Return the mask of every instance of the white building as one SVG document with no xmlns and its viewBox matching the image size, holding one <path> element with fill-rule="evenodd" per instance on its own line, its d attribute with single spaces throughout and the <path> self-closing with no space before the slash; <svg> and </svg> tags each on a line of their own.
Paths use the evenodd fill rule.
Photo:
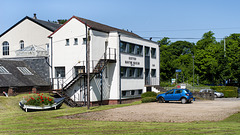
<svg viewBox="0 0 240 135">
<path fill-rule="evenodd" d="M 31 18 L 27 16 L 18 22 L 10 28 L 0 35 L 0 42 L 1 46 L 0 53 L 0 58 L 30 57 L 43 56 L 48 57 L 47 50 L 47 46 L 49 45 L 49 41 L 48 36 L 62 25 L 50 22 L 37 19 L 36 14 L 35 13 L 33 18 Z"/>
<path fill-rule="evenodd" d="M 64 88 L 64 92 L 74 101 L 78 102 L 82 102 L 86 101 L 86 85 L 85 81 L 86 61 L 86 33 L 89 33 L 90 37 L 90 71 L 91 75 L 90 88 L 90 100 L 92 104 L 101 102 L 104 104 L 116 104 L 120 101 L 125 101 L 128 99 L 132 99 L 140 97 L 141 93 L 146 92 L 147 90 L 154 90 L 153 85 L 159 85 L 159 48 L 157 43 L 155 42 L 144 39 L 134 33 L 112 27 L 79 17 L 74 16 L 57 30 L 49 36 L 52 49 L 52 58 L 53 70 L 54 88 L 59 89 Z"/>
</svg>

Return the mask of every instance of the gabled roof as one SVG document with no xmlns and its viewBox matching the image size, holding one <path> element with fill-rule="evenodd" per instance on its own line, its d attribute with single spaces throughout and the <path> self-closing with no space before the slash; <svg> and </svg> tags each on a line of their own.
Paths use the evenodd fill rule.
<svg viewBox="0 0 240 135">
<path fill-rule="evenodd" d="M 50 37 L 62 27 L 67 23 L 73 18 L 77 19 L 78 20 L 84 24 L 86 23 L 88 27 L 89 27 L 94 30 L 108 33 L 112 31 L 115 31 L 128 35 L 138 38 L 143 38 L 134 33 L 127 31 L 116 28 L 103 24 L 89 20 L 84 18 L 74 16 L 71 18 L 63 25 L 57 30 L 48 37 Z"/>
<path fill-rule="evenodd" d="M 50 22 L 37 19 L 34 19 L 30 17 L 27 16 L 21 20 L 14 25 L 10 28 L 0 35 L 0 37 L 1 37 L 15 27 L 22 22 L 27 19 L 37 24 L 50 31 L 53 32 L 58 29 L 61 25 L 59 24 L 54 23 Z"/>
<path fill-rule="evenodd" d="M 0 87 L 15 87 L 32 86 L 49 86 L 49 84 L 40 77 L 33 69 L 29 68 L 25 62 L 20 60 L 2 60 L 1 58 L 0 62 L 0 66 L 2 66 L 10 73 L 6 74 L 0 74 Z M 16 67 L 25 67 L 34 75 L 25 75 Z"/>
</svg>

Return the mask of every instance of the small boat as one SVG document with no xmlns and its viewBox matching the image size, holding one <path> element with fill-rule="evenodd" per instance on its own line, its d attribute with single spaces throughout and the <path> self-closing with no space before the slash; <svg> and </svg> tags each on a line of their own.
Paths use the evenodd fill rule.
<svg viewBox="0 0 240 135">
<path fill-rule="evenodd" d="M 27 110 L 44 110 L 53 109 L 57 109 L 61 107 L 63 103 L 65 98 L 55 98 L 54 100 L 54 104 L 50 105 L 37 106 L 29 105 L 25 105 L 26 100 L 25 102 L 25 100 L 21 100 L 19 103 L 19 106 L 24 110 L 27 112 L 29 111 Z"/>
</svg>

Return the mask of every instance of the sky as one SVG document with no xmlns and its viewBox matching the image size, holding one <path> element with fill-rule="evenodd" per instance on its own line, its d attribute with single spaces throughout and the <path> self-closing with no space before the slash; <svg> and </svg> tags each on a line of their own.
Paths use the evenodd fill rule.
<svg viewBox="0 0 240 135">
<path fill-rule="evenodd" d="M 238 0 L 0 0 L 1 13 L 0 14 L 0 34 L 8 29 L 26 16 L 33 17 L 33 13 L 37 13 L 37 19 L 55 21 L 59 19 L 69 19 L 74 15 L 121 29 L 124 29 L 135 33 L 144 38 L 148 39 L 152 36 L 154 41 L 160 40 L 164 37 L 169 37 L 172 42 L 179 40 L 185 40 L 191 42 L 197 42 L 205 32 L 212 31 L 215 33 L 215 37 L 219 40 L 234 33 L 240 33 L 240 7 L 239 9 L 240 1 Z"/>
</svg>

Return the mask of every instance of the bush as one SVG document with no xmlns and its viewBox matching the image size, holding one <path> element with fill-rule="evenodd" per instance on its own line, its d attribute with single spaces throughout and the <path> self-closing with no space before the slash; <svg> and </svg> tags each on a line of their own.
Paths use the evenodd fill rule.
<svg viewBox="0 0 240 135">
<path fill-rule="evenodd" d="M 155 102 L 156 101 L 156 97 L 144 97 L 146 98 L 142 98 L 141 102 L 142 100 L 142 103 Z"/>
<path fill-rule="evenodd" d="M 224 95 L 224 97 L 238 97 L 238 90 L 237 92 L 238 88 L 237 87 L 231 86 L 211 86 L 210 88 L 217 91 L 218 92 L 222 92 Z"/>
<path fill-rule="evenodd" d="M 157 93 L 153 92 L 146 92 L 142 94 L 141 93 L 141 98 L 150 97 L 155 97 L 156 99 Z"/>
</svg>

